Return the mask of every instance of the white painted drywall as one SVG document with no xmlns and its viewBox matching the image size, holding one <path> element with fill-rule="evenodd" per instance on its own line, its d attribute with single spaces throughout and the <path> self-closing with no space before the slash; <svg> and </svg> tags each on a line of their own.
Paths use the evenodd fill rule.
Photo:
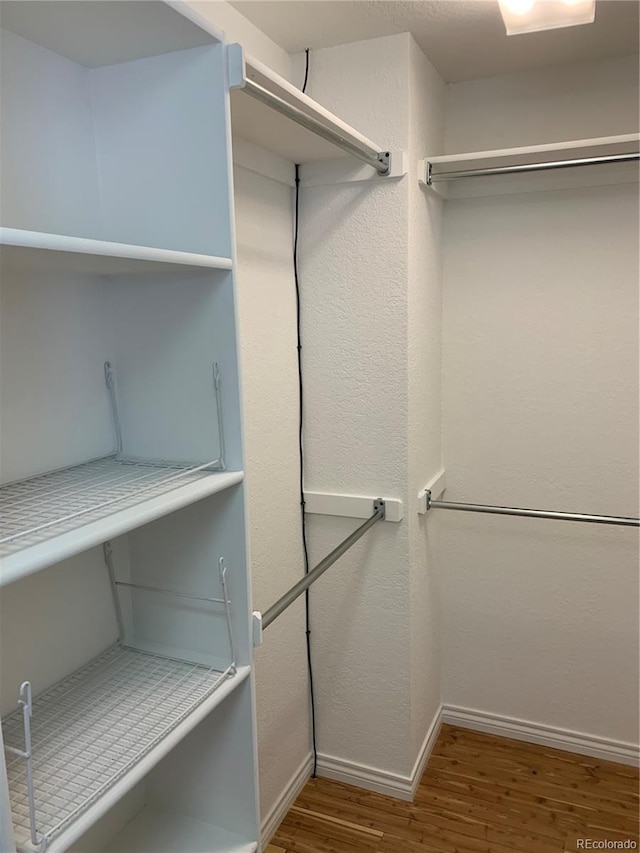
<svg viewBox="0 0 640 853">
<path fill-rule="evenodd" d="M 248 501 L 254 608 L 264 611 L 303 575 L 300 523 L 297 436 L 298 410 L 295 305 L 292 257 L 292 188 L 236 165 L 234 174 L 238 264 L 238 304 L 243 380 Z M 261 812 L 264 821 L 310 750 L 309 701 L 305 646 L 304 608 L 301 600 L 266 631 L 263 645 L 255 653 L 256 670 Z"/>
<path fill-rule="evenodd" d="M 449 499 L 619 515 L 638 515 L 638 197 L 637 184 L 446 202 L 444 234 L 443 433 Z M 636 744 L 638 733 L 638 540 L 637 531 L 555 522 L 443 513 L 437 519 L 441 529 L 441 579 L 443 598 L 443 698 L 445 703 Z M 450 152 L 637 131 L 637 62 L 631 58 L 450 86 L 446 150 Z"/>
<path fill-rule="evenodd" d="M 234 8 L 225 0 L 186 0 L 186 4 L 213 23 L 216 28 L 224 33 L 228 43 L 238 41 L 252 57 L 266 64 L 273 70 L 288 80 L 291 79 L 291 56 L 243 15 Z"/>
<path fill-rule="evenodd" d="M 445 149 L 446 154 L 547 143 L 568 140 L 638 132 L 638 55 L 555 67 L 541 71 L 523 73 L 448 85 Z"/>
<path fill-rule="evenodd" d="M 429 465 L 439 465 L 439 403 L 428 412 L 429 392 L 439 401 L 438 340 L 420 341 L 417 325 L 409 321 L 410 304 L 423 316 L 439 309 L 439 254 L 430 236 L 422 245 L 422 227 L 437 233 L 438 209 L 414 192 L 415 174 L 400 181 L 306 188 L 302 197 L 301 266 L 306 417 L 307 489 L 314 491 L 392 495 L 410 501 L 410 470 L 414 464 L 426 476 Z M 378 525 L 312 589 L 312 634 L 318 709 L 318 738 L 321 772 L 327 772 L 327 762 L 359 780 L 368 767 L 378 780 L 407 780 L 440 698 L 432 589 L 415 563 L 424 551 L 415 519 L 395 525 Z M 415 161 L 419 135 L 429 131 L 440 145 L 443 84 L 407 34 L 312 52 L 308 93 L 387 149 L 411 151 Z M 357 525 L 351 520 L 314 516 L 309 523 L 312 562 L 317 562 Z M 418 426 L 410 432 L 411 419 L 431 430 L 428 450 L 417 444 Z M 412 115 L 414 105 L 434 103 Z M 425 364 L 433 348 L 436 354 L 433 365 Z M 415 252 L 411 240 L 421 241 Z"/>
</svg>

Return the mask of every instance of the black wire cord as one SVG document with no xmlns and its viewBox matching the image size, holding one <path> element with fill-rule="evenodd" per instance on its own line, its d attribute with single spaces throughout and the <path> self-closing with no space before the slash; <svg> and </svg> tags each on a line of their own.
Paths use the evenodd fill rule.
<svg viewBox="0 0 640 853">
<path fill-rule="evenodd" d="M 304 395 L 302 371 L 301 306 L 298 260 L 299 214 L 300 179 L 299 174 L 300 166 L 295 164 L 295 201 L 293 257 L 296 303 L 297 351 L 299 400 L 298 446 L 299 450 L 299 481 L 301 516 L 301 532 L 305 574 L 310 571 L 306 527 L 306 519 L 304 493 L 304 447 L 303 436 L 304 414 Z M 305 627 L 307 662 L 310 698 L 313 762 L 312 775 L 315 779 L 317 766 L 316 719 L 312 660 L 311 653 L 310 606 L 309 589 L 305 593 Z M 306 65 L 302 93 L 306 91 L 309 73 L 309 49 L 305 49 Z"/>
</svg>

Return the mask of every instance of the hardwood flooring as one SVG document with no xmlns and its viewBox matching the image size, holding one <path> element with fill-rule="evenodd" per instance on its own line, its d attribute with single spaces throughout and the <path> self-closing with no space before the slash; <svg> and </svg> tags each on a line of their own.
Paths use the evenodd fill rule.
<svg viewBox="0 0 640 853">
<path fill-rule="evenodd" d="M 618 849 L 640 850 L 639 827 L 639 770 L 635 768 L 444 725 L 412 804 L 325 779 L 310 780 L 289 811 L 267 849 L 268 853 L 576 853 L 582 849 L 595 851 Z M 608 844 L 627 841 L 626 848 Z M 591 846 L 579 845 L 589 839 Z"/>
</svg>

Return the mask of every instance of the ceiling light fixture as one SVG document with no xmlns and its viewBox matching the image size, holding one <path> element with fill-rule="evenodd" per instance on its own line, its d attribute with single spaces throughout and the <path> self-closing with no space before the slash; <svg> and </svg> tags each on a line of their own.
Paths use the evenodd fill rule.
<svg viewBox="0 0 640 853">
<path fill-rule="evenodd" d="M 499 6 L 508 36 L 591 23 L 595 20 L 595 0 L 498 0 Z"/>
</svg>

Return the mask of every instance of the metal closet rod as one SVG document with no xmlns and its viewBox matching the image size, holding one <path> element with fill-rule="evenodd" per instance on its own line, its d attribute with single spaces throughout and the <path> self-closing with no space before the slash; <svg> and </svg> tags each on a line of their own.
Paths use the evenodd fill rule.
<svg viewBox="0 0 640 853">
<path fill-rule="evenodd" d="M 347 551 L 377 522 L 385 518 L 385 505 L 383 499 L 375 499 L 374 504 L 374 512 L 368 519 L 342 542 L 315 567 L 299 581 L 274 604 L 265 612 L 262 618 L 262 626 L 263 630 L 269 625 L 280 615 L 333 564 Z"/>
<path fill-rule="evenodd" d="M 337 131 L 325 126 L 322 122 L 308 115 L 298 108 L 258 84 L 247 77 L 243 90 L 261 102 L 281 113 L 290 119 L 376 169 L 381 174 L 386 174 L 389 170 L 389 152 L 373 152 L 367 147 L 361 147 L 344 137 Z"/>
<path fill-rule="evenodd" d="M 631 161 L 640 159 L 640 152 L 596 156 L 592 157 L 507 166 L 491 167 L 459 171 L 444 172 L 434 174 L 432 170 L 435 164 L 428 163 L 427 185 L 437 182 L 473 177 L 515 174 L 559 169 Z"/>
<path fill-rule="evenodd" d="M 427 492 L 427 509 L 439 509 L 490 514 L 527 517 L 578 522 L 634 527 L 640 527 L 640 519 L 636 518 L 582 514 L 498 506 L 431 500 L 430 492 Z"/>
</svg>

